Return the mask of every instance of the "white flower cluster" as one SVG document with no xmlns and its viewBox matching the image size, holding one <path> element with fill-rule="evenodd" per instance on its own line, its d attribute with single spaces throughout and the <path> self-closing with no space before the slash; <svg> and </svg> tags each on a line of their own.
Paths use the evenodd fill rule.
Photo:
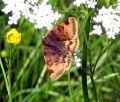
<svg viewBox="0 0 120 102">
<path fill-rule="evenodd" d="M 92 31 L 94 34 L 101 35 L 102 33 L 102 28 L 104 28 L 109 39 L 110 38 L 115 39 L 115 36 L 119 34 L 120 32 L 120 2 L 117 7 L 118 8 L 113 9 L 111 6 L 108 8 L 102 7 L 102 9 L 98 10 L 98 14 L 92 19 L 97 23 L 99 24 L 93 26 L 94 30 Z M 101 22 L 102 26 L 100 24 Z"/>
<path fill-rule="evenodd" d="M 72 3 L 78 7 L 82 5 L 83 4 L 87 4 L 88 8 L 95 8 L 95 7 L 97 3 L 95 0 L 76 0 Z"/>
<path fill-rule="evenodd" d="M 76 54 L 75 52 L 74 55 L 74 62 L 78 68 L 79 67 L 81 66 L 81 60 Z"/>
<path fill-rule="evenodd" d="M 5 4 L 6 6 L 1 10 L 7 14 L 10 12 L 13 15 L 9 17 L 8 25 L 9 24 L 17 24 L 18 20 L 21 16 L 23 16 L 35 25 L 35 28 L 40 29 L 43 27 L 46 27 L 48 30 L 52 28 L 52 23 L 53 23 L 58 20 L 61 16 L 61 15 L 57 13 L 59 12 L 53 12 L 52 6 L 48 4 L 47 4 L 49 0 L 44 0 L 40 3 L 42 4 L 38 4 L 38 0 L 3 0 L 3 1 Z"/>
</svg>

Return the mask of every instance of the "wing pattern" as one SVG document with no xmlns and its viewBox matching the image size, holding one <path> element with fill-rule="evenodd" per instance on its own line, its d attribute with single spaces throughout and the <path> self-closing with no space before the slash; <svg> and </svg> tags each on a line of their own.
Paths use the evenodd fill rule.
<svg viewBox="0 0 120 102">
<path fill-rule="evenodd" d="M 64 72 L 70 68 L 72 62 L 71 55 L 71 51 L 76 51 L 78 49 L 79 45 L 78 31 L 77 23 L 74 17 L 69 17 L 69 18 L 54 28 L 48 33 L 47 37 L 43 38 L 42 40 L 44 47 L 44 55 L 45 61 L 47 65 L 48 69 L 48 71 L 50 74 L 51 79 L 54 80 L 58 79 Z"/>
</svg>

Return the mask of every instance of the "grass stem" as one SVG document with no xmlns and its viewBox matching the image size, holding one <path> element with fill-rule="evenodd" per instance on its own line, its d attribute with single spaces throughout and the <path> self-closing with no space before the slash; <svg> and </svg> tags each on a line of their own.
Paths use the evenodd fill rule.
<svg viewBox="0 0 120 102">
<path fill-rule="evenodd" d="M 70 70 L 68 70 L 68 84 L 69 88 L 70 98 L 71 102 L 73 102 L 72 90 L 71 86 L 70 75 Z"/>
<path fill-rule="evenodd" d="M 4 77 L 7 90 L 9 98 L 9 102 L 12 102 L 12 99 L 10 89 L 9 85 L 5 71 L 3 65 L 1 58 L 0 59 L 0 64 L 2 71 Z"/>
</svg>

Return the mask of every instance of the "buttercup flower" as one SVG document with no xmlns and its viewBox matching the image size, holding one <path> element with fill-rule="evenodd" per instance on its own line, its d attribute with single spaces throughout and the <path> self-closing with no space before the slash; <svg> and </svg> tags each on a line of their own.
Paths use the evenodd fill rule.
<svg viewBox="0 0 120 102">
<path fill-rule="evenodd" d="M 11 30 L 7 32 L 6 36 L 8 44 L 9 43 L 14 44 L 18 44 L 20 42 L 21 38 L 21 33 L 20 33 L 15 29 L 11 29 Z"/>
</svg>

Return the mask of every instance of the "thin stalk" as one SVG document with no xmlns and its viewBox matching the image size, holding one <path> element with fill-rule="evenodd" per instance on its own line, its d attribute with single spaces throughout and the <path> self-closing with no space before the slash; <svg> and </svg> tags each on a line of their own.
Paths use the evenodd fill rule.
<svg viewBox="0 0 120 102">
<path fill-rule="evenodd" d="M 84 46 L 83 45 L 82 68 L 84 68 L 82 69 L 82 89 L 83 89 L 83 97 L 84 97 L 84 102 L 89 102 L 89 97 L 88 97 L 88 88 L 87 88 L 87 75 L 86 72 L 84 70 L 86 70 L 87 69 L 87 50 L 86 49 L 87 49 L 87 47 L 86 44 L 84 44 Z M 85 41 L 82 42 L 85 43 Z M 85 69 L 83 70 L 83 69 Z"/>
<path fill-rule="evenodd" d="M 90 76 L 93 87 L 94 94 L 94 98 L 96 102 L 98 102 L 97 93 L 95 84 L 93 75 L 92 68 L 91 53 L 91 51 L 89 45 L 88 47 L 89 58 L 90 68 Z"/>
<path fill-rule="evenodd" d="M 95 84 L 93 75 L 92 71 L 92 67 L 91 56 L 91 52 L 89 47 L 89 56 L 90 68 L 90 76 L 93 87 L 94 95 L 94 99 L 95 97 L 96 102 L 98 102 L 97 93 Z"/>
<path fill-rule="evenodd" d="M 101 52 L 97 59 L 92 71 L 92 74 L 94 74 L 96 66 L 97 66 L 97 64 L 103 53 L 104 52 Z"/>
<path fill-rule="evenodd" d="M 87 87 L 87 73 L 84 70 L 87 70 L 87 58 L 88 56 L 87 55 L 89 54 L 87 53 L 88 52 L 87 43 L 89 39 L 89 24 L 90 23 L 88 18 L 88 15 L 86 19 L 86 24 L 85 24 L 85 32 L 84 33 L 85 35 L 84 35 L 84 39 L 83 39 L 83 56 L 82 56 L 82 68 L 84 68 L 82 69 L 82 89 L 83 89 L 83 97 L 84 97 L 84 102 L 89 102 L 89 96 L 88 96 L 88 87 Z M 85 69 L 83 70 L 83 69 Z"/>
<path fill-rule="evenodd" d="M 5 81 L 6 86 L 9 98 L 9 102 L 12 102 L 12 99 L 10 91 L 9 85 L 6 75 L 2 62 L 0 57 L 0 63 L 3 74 Z"/>
<path fill-rule="evenodd" d="M 98 102 L 97 93 L 95 84 L 94 79 L 92 74 L 91 76 L 90 76 L 93 87 L 94 95 L 95 101 Z"/>
<path fill-rule="evenodd" d="M 45 64 L 42 71 L 40 75 L 37 83 L 35 87 L 35 88 L 39 88 L 39 86 L 41 83 L 45 73 L 47 69 L 47 68 L 46 64 Z"/>
<path fill-rule="evenodd" d="M 97 59 L 93 69 L 92 72 L 93 75 L 95 71 L 95 69 L 99 60 L 105 51 L 107 50 L 111 43 L 111 41 L 109 41 L 107 45 L 107 46 L 104 47 L 101 52 Z"/>
<path fill-rule="evenodd" d="M 10 55 L 9 59 L 8 72 L 8 80 L 9 86 L 10 96 L 11 101 L 12 100 L 11 87 L 11 64 L 12 58 L 11 60 L 12 56 L 12 45 L 10 45 L 10 52 L 9 50 Z"/>
<path fill-rule="evenodd" d="M 73 102 L 72 90 L 71 86 L 70 75 L 70 70 L 68 70 L 68 84 L 69 88 L 70 98 L 71 102 Z"/>
</svg>

